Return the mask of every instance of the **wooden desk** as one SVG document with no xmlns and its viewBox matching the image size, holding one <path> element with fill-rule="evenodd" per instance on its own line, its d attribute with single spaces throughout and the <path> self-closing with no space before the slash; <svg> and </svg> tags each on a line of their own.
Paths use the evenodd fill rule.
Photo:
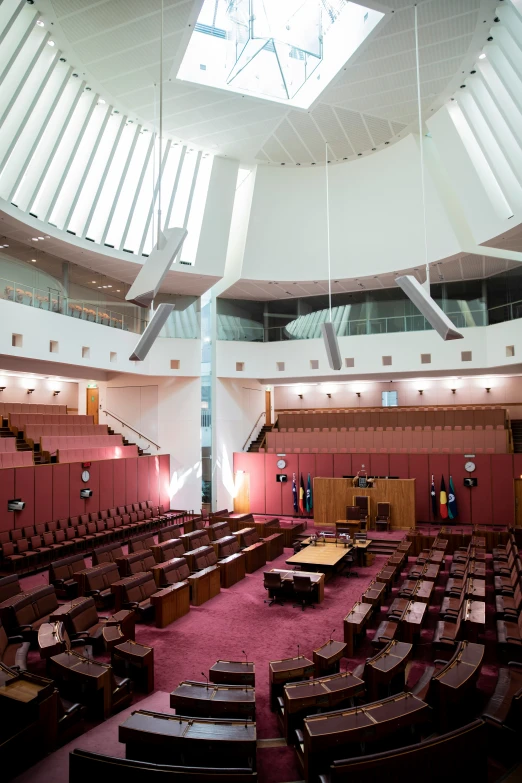
<svg viewBox="0 0 522 783">
<path fill-rule="evenodd" d="M 404 581 L 399 589 L 399 596 L 429 604 L 431 599 L 435 583 L 432 581 L 420 579 L 418 580 L 410 579 Z"/>
<path fill-rule="evenodd" d="M 190 609 L 190 589 L 188 581 L 183 581 L 159 590 L 151 596 L 151 602 L 155 610 L 155 623 L 157 628 L 164 628 L 176 620 L 188 613 Z"/>
<path fill-rule="evenodd" d="M 151 761 L 157 764 L 183 764 L 183 766 L 201 766 L 202 762 L 210 763 L 214 766 L 243 767 L 255 768 L 256 752 L 256 725 L 252 721 L 232 720 L 213 720 L 164 714 L 143 710 L 139 710 L 132 713 L 119 727 L 119 741 L 126 745 L 126 758 Z"/>
<path fill-rule="evenodd" d="M 355 520 L 339 519 L 335 521 L 335 530 L 337 535 L 339 528 L 350 529 L 353 535 L 356 532 L 360 532 L 361 526 L 361 520 Z"/>
<path fill-rule="evenodd" d="M 210 682 L 222 684 L 249 685 L 255 686 L 255 664 L 252 662 L 229 661 L 219 660 L 209 669 L 209 678 Z"/>
<path fill-rule="evenodd" d="M 288 744 L 294 743 L 295 739 L 293 733 L 302 723 L 303 718 L 312 712 L 318 711 L 322 712 L 337 708 L 343 704 L 350 702 L 352 707 L 355 698 L 364 694 L 365 690 L 365 682 L 349 672 L 345 672 L 307 681 L 284 685 L 283 694 L 283 709 L 278 711 L 281 727 Z"/>
<path fill-rule="evenodd" d="M 110 716 L 112 705 L 112 671 L 110 666 L 83 657 L 69 650 L 49 659 L 49 674 L 56 679 L 72 680 L 83 684 L 89 691 L 102 693 L 103 707 L 103 713 L 105 720 Z"/>
<path fill-rule="evenodd" d="M 349 658 L 353 657 L 354 649 L 358 640 L 362 635 L 371 616 L 373 608 L 372 604 L 368 602 L 356 602 L 349 613 L 344 619 L 344 640 L 346 644 L 346 657 Z"/>
<path fill-rule="evenodd" d="M 313 650 L 313 659 L 315 667 L 315 675 L 319 677 L 339 672 L 340 666 L 340 661 L 344 655 L 347 647 L 346 643 L 330 640 L 320 647 Z"/>
<path fill-rule="evenodd" d="M 428 705 L 410 693 L 402 693 L 392 697 L 355 708 L 305 718 L 303 726 L 303 743 L 297 746 L 297 756 L 302 768 L 305 780 L 315 780 L 318 774 L 327 770 L 330 762 L 335 758 L 344 758 L 353 754 L 354 750 L 362 743 L 366 744 L 382 740 L 403 729 L 410 729 L 429 720 L 431 711 Z"/>
<path fill-rule="evenodd" d="M 267 557 L 267 545 L 263 542 L 258 542 L 249 546 L 242 550 L 242 553 L 245 557 L 245 568 L 247 573 L 251 573 L 266 565 Z"/>
<path fill-rule="evenodd" d="M 295 573 L 299 576 L 308 576 L 313 584 L 317 585 L 318 604 L 324 600 L 324 587 L 325 575 L 321 573 L 302 571 L 291 571 L 280 569 L 271 569 L 270 573 L 280 573 L 283 585 L 292 585 Z"/>
<path fill-rule="evenodd" d="M 428 700 L 436 709 L 440 731 L 446 731 L 455 726 L 466 712 L 466 707 L 473 702 L 473 697 L 482 663 L 485 649 L 484 645 L 464 641 L 458 643 L 456 652 L 447 664 L 433 676 L 428 695 Z"/>
<path fill-rule="evenodd" d="M 415 528 L 416 521 L 415 500 L 415 479 L 375 479 L 373 488 L 353 488 L 351 479 L 335 478 L 322 478 L 316 477 L 313 483 L 314 509 L 314 527 L 321 529 L 335 525 L 336 520 L 342 520 L 346 513 L 346 506 L 354 505 L 353 500 L 355 495 L 366 496 L 370 497 L 370 509 L 369 522 L 370 526 L 374 523 L 378 502 L 387 502 L 391 503 L 391 512 L 390 529 L 406 529 Z"/>
<path fill-rule="evenodd" d="M 379 607 L 383 600 L 386 589 L 386 584 L 373 580 L 369 585 L 362 597 L 362 602 L 370 604 L 373 607 Z"/>
<path fill-rule="evenodd" d="M 154 690 L 154 649 L 129 640 L 114 647 L 111 652 L 111 662 L 116 672 L 121 675 L 131 677 L 135 683 L 141 683 L 144 691 L 148 693 Z"/>
<path fill-rule="evenodd" d="M 266 546 L 266 557 L 267 561 L 271 561 L 282 555 L 284 551 L 284 537 L 282 533 L 273 533 L 272 535 L 262 537 Z"/>
<path fill-rule="evenodd" d="M 388 616 L 390 620 L 395 620 L 400 623 L 400 632 L 402 641 L 412 644 L 415 638 L 420 635 L 422 625 L 426 614 L 427 604 L 419 601 L 408 601 L 407 599 L 397 598 L 393 602 L 388 612 Z"/>
<path fill-rule="evenodd" d="M 339 545 L 332 543 L 324 543 L 318 542 L 316 545 L 310 544 L 284 562 L 290 565 L 297 565 L 319 571 L 332 573 L 343 558 L 351 551 L 352 547 Z"/>
<path fill-rule="evenodd" d="M 411 656 L 412 644 L 394 640 L 389 643 L 374 656 L 366 661 L 364 669 L 364 678 L 366 682 L 368 691 L 368 698 L 373 699 L 378 698 L 378 693 L 385 689 L 389 691 L 393 684 L 394 680 L 404 673 L 407 662 Z M 402 679 L 401 686 L 397 688 L 398 692 L 404 688 L 404 679 Z"/>
<path fill-rule="evenodd" d="M 179 714 L 189 716 L 203 717 L 255 719 L 255 690 L 252 686 L 240 685 L 208 684 L 204 682 L 184 681 L 170 694 L 170 707 Z"/>
<path fill-rule="evenodd" d="M 244 553 L 236 553 L 220 560 L 218 564 L 220 572 L 220 582 L 222 588 L 228 588 L 245 578 L 246 568 L 246 559 Z M 216 544 L 216 542 L 211 543 Z"/>
<path fill-rule="evenodd" d="M 269 662 L 269 675 L 271 706 L 272 711 L 276 709 L 277 696 L 282 694 L 283 687 L 286 683 L 304 680 L 313 675 L 315 668 L 313 662 L 302 656 Z"/>
<path fill-rule="evenodd" d="M 219 594 L 220 590 L 220 572 L 218 566 L 211 566 L 189 576 L 188 580 L 190 584 L 190 603 L 195 606 L 199 606 Z"/>
</svg>

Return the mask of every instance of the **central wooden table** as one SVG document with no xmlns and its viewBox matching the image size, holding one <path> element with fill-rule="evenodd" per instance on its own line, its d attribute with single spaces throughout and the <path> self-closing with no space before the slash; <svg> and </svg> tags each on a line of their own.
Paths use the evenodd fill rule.
<svg viewBox="0 0 522 783">
<path fill-rule="evenodd" d="M 353 548 L 351 545 L 346 546 L 342 544 L 318 542 L 316 545 L 311 544 L 289 558 L 286 562 L 288 565 L 306 567 L 310 570 L 314 569 L 325 573 L 332 574 L 339 563 Z"/>
<path fill-rule="evenodd" d="M 190 716 L 216 718 L 232 718 L 255 719 L 255 690 L 252 686 L 238 685 L 222 685 L 191 681 L 183 681 L 170 695 L 170 707 L 176 710 L 177 714 Z"/>
</svg>

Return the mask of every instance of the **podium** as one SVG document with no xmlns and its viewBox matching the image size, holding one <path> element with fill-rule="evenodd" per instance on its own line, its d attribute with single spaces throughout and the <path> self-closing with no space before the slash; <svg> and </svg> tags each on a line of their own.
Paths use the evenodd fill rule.
<svg viewBox="0 0 522 783">
<path fill-rule="evenodd" d="M 390 529 L 414 529 L 416 522 L 415 495 L 415 479 L 375 479 L 372 487 L 362 488 L 353 486 L 352 479 L 338 478 L 322 478 L 316 477 L 313 484 L 314 510 L 314 527 L 321 529 L 335 527 L 336 521 L 344 518 L 346 513 L 346 506 L 353 505 L 355 496 L 369 496 L 370 502 L 369 529 L 374 529 L 377 506 L 378 502 L 389 502 L 391 506 Z"/>
</svg>

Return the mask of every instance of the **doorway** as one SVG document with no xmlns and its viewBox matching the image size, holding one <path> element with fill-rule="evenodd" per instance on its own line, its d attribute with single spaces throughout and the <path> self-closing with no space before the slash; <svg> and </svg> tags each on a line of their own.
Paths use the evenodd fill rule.
<svg viewBox="0 0 522 783">
<path fill-rule="evenodd" d="M 522 479 L 515 479 L 514 483 L 515 485 L 515 522 L 516 526 L 522 526 Z"/>
<path fill-rule="evenodd" d="M 99 390 L 96 386 L 96 388 L 86 388 L 86 411 L 87 415 L 93 416 L 93 421 L 96 426 L 99 422 Z"/>
<path fill-rule="evenodd" d="M 272 423 L 271 414 L 271 390 L 267 389 L 265 392 L 265 411 L 266 415 L 265 424 L 270 427 Z"/>
</svg>

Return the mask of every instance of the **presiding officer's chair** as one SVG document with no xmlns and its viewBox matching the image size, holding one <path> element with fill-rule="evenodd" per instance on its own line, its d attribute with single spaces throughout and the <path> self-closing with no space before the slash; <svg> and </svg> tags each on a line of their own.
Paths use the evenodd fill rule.
<svg viewBox="0 0 522 783">
<path fill-rule="evenodd" d="M 310 576 L 299 575 L 295 572 L 293 576 L 294 596 L 299 603 L 294 603 L 292 607 L 301 607 L 304 612 L 306 604 L 314 608 L 313 601 L 317 594 L 317 585 L 312 582 Z"/>
<path fill-rule="evenodd" d="M 268 599 L 263 600 L 270 606 L 274 603 L 278 603 L 279 605 L 283 605 L 282 599 L 283 595 L 283 585 L 280 573 L 264 572 L 264 586 L 268 593 Z"/>
<path fill-rule="evenodd" d="M 387 531 L 389 530 L 391 513 L 391 507 L 389 502 L 379 502 L 377 505 L 377 511 L 375 523 L 376 530 L 382 530 Z"/>
</svg>

